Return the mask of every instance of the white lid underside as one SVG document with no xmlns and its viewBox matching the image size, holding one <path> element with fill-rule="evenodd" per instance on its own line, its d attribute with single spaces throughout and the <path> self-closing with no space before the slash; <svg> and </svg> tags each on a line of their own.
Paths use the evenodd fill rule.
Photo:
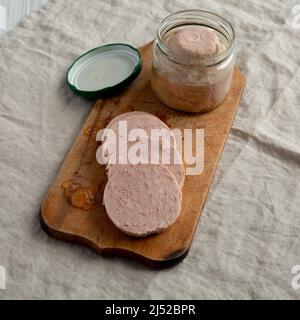
<svg viewBox="0 0 300 320">
<path fill-rule="evenodd" d="M 129 47 L 124 45 L 114 45 L 112 46 L 100 47 L 79 58 L 74 64 L 69 73 L 68 78 L 69 83 L 74 86 L 79 90 L 84 91 L 96 91 L 117 85 L 129 77 L 133 72 L 139 61 L 139 55 Z"/>
</svg>

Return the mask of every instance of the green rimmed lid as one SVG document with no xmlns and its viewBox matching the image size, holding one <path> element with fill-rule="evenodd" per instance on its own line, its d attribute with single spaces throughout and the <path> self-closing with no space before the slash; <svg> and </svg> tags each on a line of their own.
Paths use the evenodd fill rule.
<svg viewBox="0 0 300 320">
<path fill-rule="evenodd" d="M 127 44 L 118 43 L 101 46 L 91 50 L 78 57 L 70 67 L 67 73 L 67 81 L 69 86 L 72 91 L 81 96 L 88 98 L 100 98 L 114 94 L 134 81 L 141 71 L 142 67 L 142 60 L 139 51 L 135 48 Z"/>
</svg>

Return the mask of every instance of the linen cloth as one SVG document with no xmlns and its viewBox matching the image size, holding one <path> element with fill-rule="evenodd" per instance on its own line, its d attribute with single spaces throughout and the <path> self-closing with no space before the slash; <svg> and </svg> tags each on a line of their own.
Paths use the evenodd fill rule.
<svg viewBox="0 0 300 320">
<path fill-rule="evenodd" d="M 299 299 L 300 293 L 292 285 L 292 267 L 300 264 L 300 89 L 300 31 L 297 27 L 294 8 L 298 1 L 279 0 L 259 1 L 170 0 L 118 1 L 50 0 L 44 7 L 27 18 L 18 27 L 0 37 L 0 265 L 6 269 L 6 290 L 0 290 L 0 299 L 196 299 Z M 77 56 L 94 47 L 111 42 L 126 42 L 139 46 L 153 39 L 160 20 L 171 12 L 191 8 L 208 9 L 227 17 L 236 29 L 238 45 L 238 66 L 247 75 L 248 84 L 216 174 L 189 256 L 181 264 L 166 270 L 151 270 L 139 263 L 118 258 L 104 258 L 86 248 L 58 241 L 47 236 L 40 227 L 38 215 L 42 200 L 89 113 L 94 103 L 76 96 L 66 87 L 65 74 L 68 66 Z"/>
</svg>

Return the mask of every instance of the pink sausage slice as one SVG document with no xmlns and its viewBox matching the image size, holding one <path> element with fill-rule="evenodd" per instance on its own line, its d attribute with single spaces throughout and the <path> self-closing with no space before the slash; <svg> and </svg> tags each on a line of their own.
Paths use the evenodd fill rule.
<svg viewBox="0 0 300 320">
<path fill-rule="evenodd" d="M 107 129 L 111 129 L 115 132 L 118 137 L 120 133 L 119 130 L 119 123 L 126 120 L 128 133 L 134 129 L 143 129 L 147 134 L 150 139 L 153 129 L 164 130 L 169 133 L 170 137 L 170 144 L 176 145 L 175 137 L 173 133 L 170 129 L 165 123 L 155 116 L 151 114 L 143 112 L 131 112 L 129 113 L 123 114 L 113 119 L 107 127 Z"/>
<path fill-rule="evenodd" d="M 128 116 L 137 115 L 144 115 L 151 116 L 155 117 L 155 116 L 149 113 L 144 112 L 140 111 L 131 111 L 133 112 L 129 112 L 121 114 L 112 119 L 108 125 L 107 128 L 111 128 L 112 127 L 114 123 L 121 121 L 122 121 L 128 117 Z"/>
<path fill-rule="evenodd" d="M 175 223 L 180 214 L 182 202 L 182 193 L 172 174 L 164 167 L 160 165 L 142 165 L 130 166 L 128 165 L 111 176 L 106 186 L 103 199 L 107 214 L 116 227 L 123 232 L 131 236 L 142 237 L 152 234 L 160 233 Z"/>
<path fill-rule="evenodd" d="M 159 161 L 153 164 L 160 164 L 166 167 L 174 176 L 180 188 L 184 188 L 183 187 L 185 180 L 185 170 L 183 166 L 181 156 L 175 147 L 172 145 L 165 146 L 160 143 L 158 152 L 159 152 L 156 159 Z M 148 151 L 148 157 L 144 159 L 144 164 L 148 162 L 149 165 L 151 165 L 151 156 L 154 152 L 151 147 L 152 139 L 147 139 L 145 140 L 141 140 L 139 144 L 145 144 L 145 147 Z M 108 178 L 115 174 L 118 170 L 122 170 L 122 168 L 127 165 L 119 164 L 118 162 L 115 164 L 107 164 L 107 172 Z M 167 163 L 163 162 L 163 153 L 168 157 L 164 158 L 171 161 Z M 127 160 L 130 166 L 130 159 Z M 116 158 L 118 159 L 118 154 Z"/>
</svg>

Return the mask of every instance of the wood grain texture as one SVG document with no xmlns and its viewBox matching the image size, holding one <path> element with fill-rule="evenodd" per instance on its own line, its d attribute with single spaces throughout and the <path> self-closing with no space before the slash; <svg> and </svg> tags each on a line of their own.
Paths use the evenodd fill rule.
<svg viewBox="0 0 300 320">
<path fill-rule="evenodd" d="M 162 104 L 154 97 L 150 87 L 150 77 L 152 53 L 150 44 L 140 49 L 143 56 L 143 71 L 136 81 L 124 91 L 117 96 L 97 102 L 78 137 L 65 160 L 60 171 L 42 205 L 41 212 L 41 223 L 44 229 L 52 236 L 59 239 L 84 244 L 103 254 L 114 254 L 134 257 L 152 266 L 161 267 L 169 266 L 183 259 L 189 251 L 196 228 L 220 157 L 237 110 L 240 99 L 246 83 L 245 78 L 236 68 L 230 94 L 225 102 L 219 107 L 211 112 L 203 114 L 189 114 L 176 111 L 168 108 Z M 183 204 L 180 218 L 173 226 L 161 234 L 141 239 L 136 239 L 119 232 L 109 219 L 102 204 L 102 196 L 107 180 L 105 167 L 97 164 L 95 155 L 97 150 L 96 135 L 99 129 L 105 128 L 111 119 L 122 113 L 135 110 L 150 112 L 160 117 L 172 128 L 203 128 L 205 132 L 205 165 L 204 172 L 198 176 L 187 176 L 183 191 Z M 62 184 L 67 181 L 73 181 L 91 189 L 96 196 L 95 207 L 89 211 L 85 211 L 72 207 L 69 201 L 64 195 Z"/>
<path fill-rule="evenodd" d="M 0 0 L 0 5 L 4 7 L 6 10 L 6 30 L 0 30 L 0 34 L 11 29 L 15 26 L 21 21 L 29 14 L 33 11 L 37 10 L 38 9 L 48 1 L 49 0 Z"/>
</svg>

